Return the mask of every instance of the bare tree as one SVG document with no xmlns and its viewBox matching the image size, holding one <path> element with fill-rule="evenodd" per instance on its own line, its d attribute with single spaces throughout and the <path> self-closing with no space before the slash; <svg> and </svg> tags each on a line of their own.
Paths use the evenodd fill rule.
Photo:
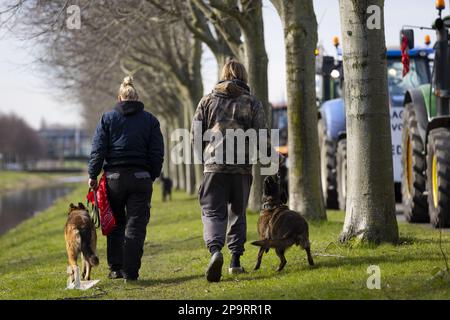
<svg viewBox="0 0 450 320">
<path fill-rule="evenodd" d="M 300 0 L 296 1 L 284 0 L 272 0 L 281 18 L 283 24 L 286 52 L 288 124 L 289 176 L 289 204 L 291 208 L 300 212 L 306 217 L 312 219 L 326 219 L 326 215 L 320 183 L 319 152 L 317 129 L 317 110 L 315 96 L 315 51 L 317 43 L 317 25 L 312 0 Z"/>
<path fill-rule="evenodd" d="M 347 127 L 347 164 L 349 169 L 347 173 L 348 184 L 345 224 L 341 236 L 341 241 L 346 241 L 355 237 L 365 241 L 377 243 L 385 241 L 395 243 L 398 239 L 398 229 L 395 213 L 393 172 L 391 149 L 391 136 L 389 124 L 389 108 L 387 86 L 385 37 L 384 32 L 384 20 L 380 24 L 380 28 L 369 29 L 367 25 L 367 8 L 371 5 L 377 6 L 381 11 L 380 18 L 383 19 L 383 0 L 340 0 L 340 10 L 343 44 L 343 58 L 345 78 L 345 96 Z"/>
<path fill-rule="evenodd" d="M 66 95 L 74 97 L 82 103 L 84 116 L 90 128 L 95 127 L 99 114 L 111 108 L 117 93 L 118 83 L 125 73 L 133 73 L 140 88 L 141 98 L 149 109 L 161 117 L 171 130 L 178 126 L 189 128 L 194 110 L 203 93 L 201 74 L 201 42 L 188 31 L 183 21 L 164 16 L 162 12 L 147 1 L 134 0 L 120 1 L 103 1 L 101 5 L 85 0 L 78 1 L 82 15 L 82 29 L 70 31 L 65 26 L 67 1 L 26 2 L 17 0 L 20 10 L 15 10 L 15 22 L 20 30 L 38 43 L 42 53 L 40 60 L 52 82 L 59 85 Z M 185 170 L 177 170 L 178 186 L 186 187 L 189 193 L 193 193 L 195 189 L 194 167 L 188 164 Z M 202 171 L 197 169 L 199 177 Z"/>
<path fill-rule="evenodd" d="M 20 163 L 25 168 L 33 162 L 42 157 L 43 153 L 43 146 L 37 132 L 32 128 L 21 118 L 13 114 L 9 115 L 0 115 L 0 154 L 2 154 L 3 160 L 5 163 L 10 162 Z"/>
</svg>

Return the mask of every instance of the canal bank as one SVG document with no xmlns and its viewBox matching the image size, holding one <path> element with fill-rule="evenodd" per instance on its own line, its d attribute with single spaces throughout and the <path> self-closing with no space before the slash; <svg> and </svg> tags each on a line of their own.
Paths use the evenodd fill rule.
<svg viewBox="0 0 450 320">
<path fill-rule="evenodd" d="M 67 194 L 74 189 L 74 186 L 70 184 L 61 184 L 53 185 L 28 189 L 23 189 L 19 191 L 10 192 L 0 195 L 0 235 L 2 235 L 22 222 L 38 214 L 42 211 L 50 207 L 59 198 Z"/>
<path fill-rule="evenodd" d="M 10 172 L 0 172 L 0 178 L 8 178 L 0 181 L 4 186 L 0 195 L 0 235 L 2 235 L 22 222 L 38 214 L 53 205 L 55 201 L 71 192 L 75 188 L 77 184 L 85 180 L 86 176 L 70 176 L 58 174 L 38 174 Z M 12 182 L 13 177 L 16 181 Z M 14 190 L 11 186 L 15 186 Z"/>
<path fill-rule="evenodd" d="M 66 179 L 67 177 L 74 176 L 74 174 L 52 173 L 32 173 L 28 172 L 6 171 L 0 171 L 0 195 L 16 191 L 27 188 L 27 189 L 40 187 L 47 186 L 53 183 L 58 183 L 62 180 Z M 76 175 L 81 177 L 82 173 Z"/>
</svg>

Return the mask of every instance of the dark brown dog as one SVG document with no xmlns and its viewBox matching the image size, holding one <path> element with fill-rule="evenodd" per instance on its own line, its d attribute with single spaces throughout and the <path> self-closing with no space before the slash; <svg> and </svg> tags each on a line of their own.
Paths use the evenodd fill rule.
<svg viewBox="0 0 450 320">
<path fill-rule="evenodd" d="M 291 210 L 284 204 L 287 200 L 281 189 L 277 177 L 269 176 L 264 179 L 263 208 L 258 221 L 258 232 L 261 240 L 252 242 L 253 245 L 260 246 L 257 262 L 254 269 L 256 270 L 260 268 L 263 254 L 268 252 L 270 248 L 274 248 L 280 260 L 280 264 L 277 271 L 281 271 L 286 264 L 285 252 L 287 248 L 295 244 L 300 246 L 306 251 L 309 265 L 313 266 L 314 264 L 310 251 L 310 247 L 308 225 L 305 219 L 297 212 Z"/>
<path fill-rule="evenodd" d="M 99 260 L 96 254 L 96 247 L 97 239 L 95 226 L 88 212 L 83 204 L 79 202 L 78 206 L 71 204 L 70 205 L 68 217 L 64 230 L 69 266 L 71 270 L 69 278 L 71 282 L 75 281 L 78 271 L 77 260 L 80 253 L 82 253 L 83 266 L 82 277 L 86 280 L 90 280 L 91 268 L 99 264 Z"/>
</svg>

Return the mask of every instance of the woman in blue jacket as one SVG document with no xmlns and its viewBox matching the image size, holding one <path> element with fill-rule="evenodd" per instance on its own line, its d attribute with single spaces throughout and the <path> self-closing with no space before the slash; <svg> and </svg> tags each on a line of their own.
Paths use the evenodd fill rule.
<svg viewBox="0 0 450 320">
<path fill-rule="evenodd" d="M 105 113 L 98 124 L 93 140 L 89 166 L 89 186 L 94 189 L 97 185 L 97 178 L 103 168 L 107 178 L 107 191 L 110 204 L 116 220 L 116 227 L 107 237 L 107 258 L 110 271 L 109 275 L 110 279 L 121 278 L 128 280 L 134 280 L 138 279 L 146 233 L 146 229 L 150 216 L 150 204 L 152 192 L 152 183 L 160 175 L 164 154 L 163 138 L 161 133 L 159 121 L 151 113 L 144 111 L 144 104 L 139 101 L 139 97 L 131 76 L 127 76 L 119 87 L 118 102 L 112 111 Z"/>
</svg>

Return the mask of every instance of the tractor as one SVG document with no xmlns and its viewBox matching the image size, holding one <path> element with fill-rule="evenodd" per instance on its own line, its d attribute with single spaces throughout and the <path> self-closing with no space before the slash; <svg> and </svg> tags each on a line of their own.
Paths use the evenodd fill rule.
<svg viewBox="0 0 450 320">
<path fill-rule="evenodd" d="M 340 97 L 323 102 L 319 109 L 319 119 L 318 123 L 320 150 L 321 172 L 323 193 L 327 208 L 345 210 L 347 182 L 347 160 L 346 119 L 344 98 Z M 409 49 L 410 63 L 410 73 L 402 78 L 402 54 L 400 48 L 388 48 L 386 53 L 387 59 L 388 90 L 389 94 L 392 142 L 392 150 L 394 169 L 394 177 L 396 197 L 396 201 L 400 202 L 402 197 L 401 186 L 402 176 L 401 172 L 402 148 L 401 142 L 403 119 L 402 115 L 404 111 L 403 107 L 405 94 L 408 90 L 430 82 L 431 76 L 429 56 L 433 54 L 433 49 L 427 46 Z M 338 62 L 335 69 L 331 72 L 340 83 L 341 88 L 345 79 L 342 71 L 342 63 Z M 343 56 L 338 48 L 339 42 L 335 41 L 338 56 Z"/>
<path fill-rule="evenodd" d="M 435 228 L 450 227 L 450 115 L 449 111 L 450 91 L 450 49 L 449 38 L 450 16 L 442 17 L 442 11 L 445 7 L 445 1 L 438 0 L 435 5 L 439 13 L 438 17 L 434 22 L 431 29 L 435 30 L 436 34 L 435 53 L 432 71 L 432 82 L 407 90 L 404 99 L 402 147 L 403 151 L 402 162 L 403 172 L 402 191 L 404 216 L 408 222 L 430 222 Z M 414 47 L 414 29 L 401 29 L 401 39 L 406 42 L 408 48 Z"/>
<path fill-rule="evenodd" d="M 339 79 L 339 71 L 342 67 L 341 61 L 337 60 L 332 56 L 322 55 L 322 48 L 318 48 L 316 52 L 315 80 L 316 84 L 316 103 L 318 107 L 324 102 L 341 96 L 341 87 Z M 288 134 L 287 129 L 288 125 L 287 118 L 287 108 L 285 104 L 272 104 L 272 128 L 279 129 L 279 144 L 276 148 L 277 151 L 286 156 L 288 156 L 288 150 L 287 146 L 288 140 Z M 283 188 L 287 189 L 287 167 L 281 167 L 282 175 L 284 178 L 282 182 Z M 336 36 L 333 41 L 338 41 Z"/>
<path fill-rule="evenodd" d="M 316 66 L 315 70 L 316 92 L 316 102 L 318 107 L 325 101 L 339 97 L 340 97 L 341 91 L 339 83 L 336 79 L 336 70 L 338 67 L 333 56 L 321 55 L 319 49 L 316 49 Z M 282 103 L 283 104 L 272 104 L 272 128 L 279 129 L 279 145 L 276 150 L 284 155 L 288 155 L 287 144 L 287 128 L 288 124 L 287 119 L 287 105 Z"/>
</svg>

